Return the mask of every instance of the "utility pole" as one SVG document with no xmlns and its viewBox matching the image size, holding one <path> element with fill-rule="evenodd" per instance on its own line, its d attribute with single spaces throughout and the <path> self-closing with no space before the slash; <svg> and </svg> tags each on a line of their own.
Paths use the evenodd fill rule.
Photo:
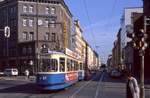
<svg viewBox="0 0 150 98">
<path fill-rule="evenodd" d="M 140 29 L 139 31 L 134 34 L 135 33 L 130 33 L 126 35 L 133 40 L 131 41 L 133 48 L 138 50 L 139 51 L 139 55 L 141 60 L 140 69 L 141 69 L 140 72 L 140 98 L 145 98 L 145 94 L 144 79 L 144 61 L 145 49 L 146 49 L 148 45 L 147 44 L 147 37 L 148 39 L 147 30 L 147 25 L 150 25 L 150 18 L 147 18 L 145 15 L 144 18 L 144 29 Z"/>
<path fill-rule="evenodd" d="M 7 61 L 6 59 L 7 65 L 8 68 L 9 66 L 9 52 L 8 47 L 9 49 L 8 44 L 8 40 L 10 37 L 10 27 L 9 26 L 5 26 L 4 29 L 0 29 L 0 31 L 3 31 L 4 33 L 4 35 L 6 39 L 6 57 Z"/>
<path fill-rule="evenodd" d="M 144 60 L 145 50 L 147 47 L 147 45 L 146 40 L 148 36 L 147 35 L 147 25 L 150 25 L 149 22 L 150 22 L 150 18 L 147 18 L 145 15 L 144 17 L 144 30 L 141 30 L 141 33 L 143 33 L 143 36 L 141 44 L 142 46 L 140 51 L 141 63 L 141 67 L 140 80 L 140 98 L 145 98 L 145 93 L 144 80 Z"/>
</svg>

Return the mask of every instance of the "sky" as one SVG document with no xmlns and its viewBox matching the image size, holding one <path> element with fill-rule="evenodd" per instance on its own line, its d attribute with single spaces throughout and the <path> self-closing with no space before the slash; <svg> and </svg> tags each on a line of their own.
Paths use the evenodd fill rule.
<svg viewBox="0 0 150 98">
<path fill-rule="evenodd" d="M 70 10 L 73 15 L 73 19 L 78 19 L 80 22 L 81 28 L 83 31 L 83 36 L 85 39 L 94 50 L 96 50 L 100 57 L 100 60 L 104 63 L 106 63 L 108 56 L 111 52 L 113 47 L 113 43 L 116 39 L 116 36 L 118 31 L 120 27 L 120 20 L 123 14 L 124 8 L 131 7 L 142 7 L 142 0 L 65 0 L 65 1 L 68 6 Z"/>
</svg>

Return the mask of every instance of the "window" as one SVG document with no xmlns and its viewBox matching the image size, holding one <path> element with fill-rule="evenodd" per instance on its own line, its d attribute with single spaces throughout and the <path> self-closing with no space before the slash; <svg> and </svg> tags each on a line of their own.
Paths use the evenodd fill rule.
<svg viewBox="0 0 150 98">
<path fill-rule="evenodd" d="M 13 28 L 14 26 L 14 21 L 12 19 L 10 22 L 10 27 Z"/>
<path fill-rule="evenodd" d="M 50 63 L 51 65 L 49 67 L 49 71 L 52 72 L 57 72 L 58 70 L 58 63 L 56 59 L 50 59 Z"/>
<path fill-rule="evenodd" d="M 41 66 L 40 71 L 49 72 L 57 72 L 58 70 L 58 63 L 57 59 L 42 59 L 40 63 L 40 68 Z"/>
<path fill-rule="evenodd" d="M 49 23 L 49 21 L 47 20 L 45 20 L 45 27 L 48 27 Z"/>
<path fill-rule="evenodd" d="M 51 14 L 55 14 L 56 13 L 56 9 L 57 8 L 53 7 L 51 9 Z"/>
<path fill-rule="evenodd" d="M 22 49 L 22 53 L 25 54 L 26 54 L 26 47 L 23 47 Z"/>
<path fill-rule="evenodd" d="M 56 33 L 52 33 L 52 42 L 55 42 L 56 40 Z"/>
<path fill-rule="evenodd" d="M 13 7 L 10 8 L 10 12 L 12 15 L 13 11 Z"/>
<path fill-rule="evenodd" d="M 63 13 L 61 9 L 60 12 L 60 16 L 63 17 Z"/>
<path fill-rule="evenodd" d="M 27 19 L 23 19 L 23 26 L 27 26 Z"/>
<path fill-rule="evenodd" d="M 31 54 L 32 52 L 32 47 L 28 47 L 28 53 Z"/>
<path fill-rule="evenodd" d="M 58 71 L 63 72 L 65 71 L 65 58 L 60 58 L 59 61 L 60 64 L 59 67 L 60 70 Z"/>
<path fill-rule="evenodd" d="M 29 26 L 32 27 L 33 27 L 33 19 L 29 19 Z"/>
<path fill-rule="evenodd" d="M 23 32 L 22 35 L 23 33 L 22 38 L 23 36 L 23 40 L 27 40 L 27 32 Z"/>
<path fill-rule="evenodd" d="M 13 13 L 15 13 L 17 9 L 17 7 L 15 5 L 13 8 Z"/>
<path fill-rule="evenodd" d="M 45 10 L 45 14 L 49 14 L 50 11 L 49 7 L 46 7 Z"/>
<path fill-rule="evenodd" d="M 44 40 L 51 40 L 49 39 L 50 37 L 50 33 L 46 32 L 44 36 Z"/>
<path fill-rule="evenodd" d="M 43 22 L 40 18 L 38 21 L 38 25 L 40 26 L 43 25 Z"/>
<path fill-rule="evenodd" d="M 32 13 L 33 13 L 33 6 L 29 6 L 29 12 Z"/>
<path fill-rule="evenodd" d="M 67 71 L 71 71 L 71 60 L 69 59 L 67 59 Z"/>
<path fill-rule="evenodd" d="M 29 35 L 29 40 L 34 40 L 34 32 L 30 32 Z"/>
<path fill-rule="evenodd" d="M 52 27 L 52 28 L 56 27 L 56 23 L 55 25 L 56 21 L 55 20 L 51 20 L 50 27 Z"/>
<path fill-rule="evenodd" d="M 12 22 L 14 23 L 14 27 L 17 27 L 17 20 L 16 19 Z"/>
<path fill-rule="evenodd" d="M 27 6 L 25 5 L 23 5 L 23 12 L 25 12 L 26 14 L 27 10 Z"/>
</svg>

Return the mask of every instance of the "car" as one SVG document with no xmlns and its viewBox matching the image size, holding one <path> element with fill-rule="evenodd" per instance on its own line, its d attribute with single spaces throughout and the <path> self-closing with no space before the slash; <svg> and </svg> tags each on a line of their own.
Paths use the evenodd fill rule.
<svg viewBox="0 0 150 98">
<path fill-rule="evenodd" d="M 111 71 L 110 76 L 115 78 L 119 78 L 121 76 L 121 72 L 119 72 L 119 71 L 115 69 Z"/>
<path fill-rule="evenodd" d="M 17 76 L 18 74 L 18 69 L 16 68 L 6 68 L 4 71 L 4 75 L 11 76 Z"/>
<path fill-rule="evenodd" d="M 4 74 L 4 72 L 0 72 L 0 76 L 3 76 Z"/>
</svg>

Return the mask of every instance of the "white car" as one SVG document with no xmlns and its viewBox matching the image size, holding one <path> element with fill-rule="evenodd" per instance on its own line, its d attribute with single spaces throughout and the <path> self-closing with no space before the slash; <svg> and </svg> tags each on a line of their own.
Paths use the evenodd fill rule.
<svg viewBox="0 0 150 98">
<path fill-rule="evenodd" d="M 0 76 L 3 76 L 4 74 L 4 72 L 0 72 Z"/>
<path fill-rule="evenodd" d="M 18 74 L 18 69 L 16 68 L 8 68 L 4 70 L 4 74 L 8 76 L 17 76 Z"/>
</svg>

